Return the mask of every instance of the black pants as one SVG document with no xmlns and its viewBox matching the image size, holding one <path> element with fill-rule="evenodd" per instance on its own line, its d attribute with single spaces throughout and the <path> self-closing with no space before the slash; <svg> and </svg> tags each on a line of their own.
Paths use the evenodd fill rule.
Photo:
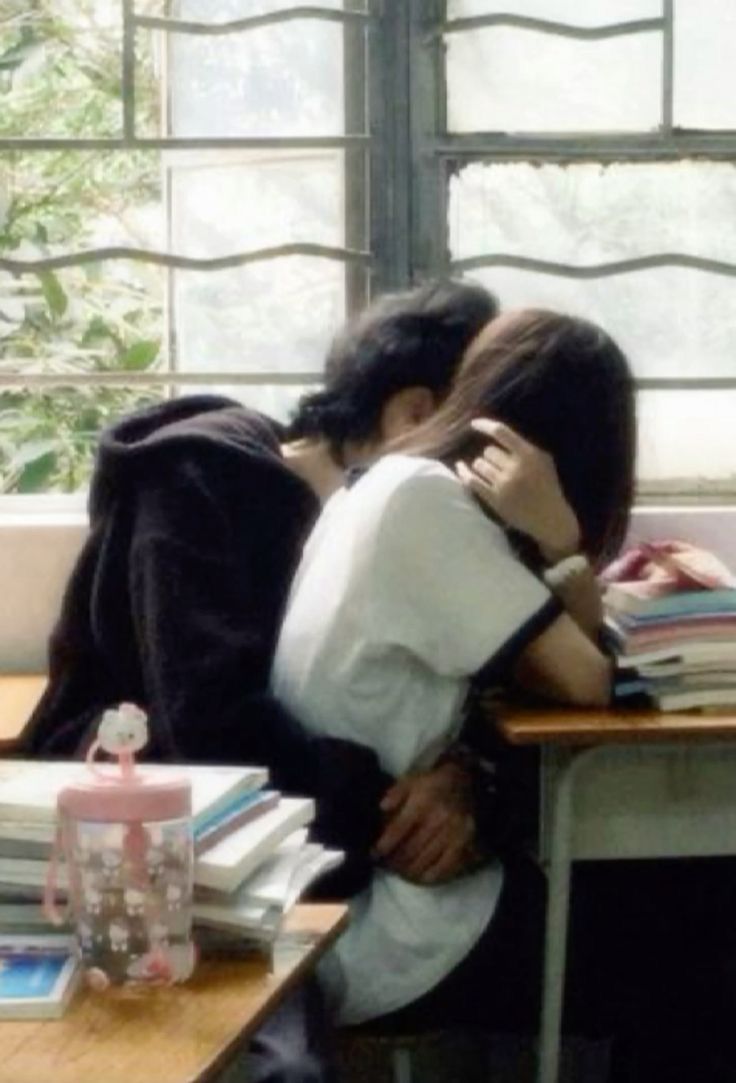
<svg viewBox="0 0 736 1083">
<path fill-rule="evenodd" d="M 736 1045 L 732 1036 L 736 1021 L 736 862 L 731 858 L 583 863 L 574 866 L 571 902 L 570 953 L 566 1027 L 608 1031 L 614 1037 L 612 1079 L 616 1083 L 734 1083 L 736 1079 Z"/>
<path fill-rule="evenodd" d="M 224 1074 L 223 1083 L 319 1083 L 336 1083 L 336 1077 L 332 1063 L 332 1053 L 329 1029 L 319 987 L 315 979 L 309 979 L 287 998 L 256 1032 L 248 1047 L 247 1054 L 239 1059 L 239 1064 Z"/>
</svg>

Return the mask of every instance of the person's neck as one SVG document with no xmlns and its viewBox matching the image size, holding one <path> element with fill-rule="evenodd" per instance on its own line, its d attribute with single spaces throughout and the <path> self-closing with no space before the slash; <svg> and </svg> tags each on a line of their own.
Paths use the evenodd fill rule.
<svg viewBox="0 0 736 1083">
<path fill-rule="evenodd" d="M 280 445 L 287 466 L 311 488 L 322 504 L 339 488 L 343 485 L 345 472 L 348 468 L 370 464 L 378 453 L 378 448 L 372 443 L 347 443 L 342 449 L 342 463 L 337 463 L 327 441 L 322 439 L 305 439 L 293 441 Z"/>
<path fill-rule="evenodd" d="M 326 440 L 294 440 L 280 446 L 287 466 L 311 488 L 322 505 L 343 483 L 344 473 L 343 467 L 336 462 L 331 453 Z"/>
</svg>

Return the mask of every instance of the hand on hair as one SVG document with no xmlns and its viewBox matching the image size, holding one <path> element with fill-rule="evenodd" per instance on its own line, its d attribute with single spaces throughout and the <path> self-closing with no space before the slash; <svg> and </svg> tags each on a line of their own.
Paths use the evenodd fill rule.
<svg viewBox="0 0 736 1083">
<path fill-rule="evenodd" d="M 386 816 L 385 826 L 372 855 L 393 872 L 416 883 L 429 884 L 450 880 L 478 864 L 478 853 L 474 844 L 476 834 L 469 778 L 466 771 L 455 763 L 446 762 L 429 771 L 403 776 L 388 790 L 381 803 L 381 808 Z"/>
<path fill-rule="evenodd" d="M 580 533 L 577 517 L 563 493 L 553 457 L 531 443 L 505 423 L 480 417 L 472 422 L 475 430 L 491 438 L 482 455 L 477 457 L 469 466 L 462 462 L 456 463 L 456 471 L 462 483 L 510 527 L 526 534 L 536 542 L 546 560 L 553 563 L 577 551 L 580 544 Z"/>
</svg>

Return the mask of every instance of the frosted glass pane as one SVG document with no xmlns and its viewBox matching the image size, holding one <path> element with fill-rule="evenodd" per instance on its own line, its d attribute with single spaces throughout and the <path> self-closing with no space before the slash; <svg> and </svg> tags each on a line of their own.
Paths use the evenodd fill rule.
<svg viewBox="0 0 736 1083">
<path fill-rule="evenodd" d="M 223 395 L 240 402 L 252 409 L 257 410 L 280 422 L 285 423 L 289 421 L 301 397 L 307 392 L 318 390 L 318 385 L 283 386 L 266 384 L 254 386 L 246 385 L 221 385 L 208 383 L 200 385 L 186 385 L 179 393 L 183 395 L 198 394 L 208 394 Z"/>
<path fill-rule="evenodd" d="M 645 18 L 661 17 L 662 10 L 661 0 L 588 0 L 582 5 L 579 0 L 448 0 L 448 19 L 503 13 L 543 19 L 578 26 L 596 26 L 623 22 Z"/>
<path fill-rule="evenodd" d="M 138 11 L 145 9 L 146 13 L 216 23 L 277 12 L 297 6 L 293 0 L 172 0 L 138 0 L 136 6 Z M 341 10 L 344 6 L 344 0 L 320 0 L 319 7 Z M 361 11 L 364 6 L 365 0 L 360 6 Z"/>
<path fill-rule="evenodd" d="M 736 46 L 736 6 L 732 0 L 678 0 L 676 7 L 675 40 L 674 123 L 680 127 L 713 129 L 717 128 L 736 129 L 736 65 L 734 61 Z"/>
<path fill-rule="evenodd" d="M 578 267 L 604 264 L 652 254 L 674 252 L 712 258 L 736 265 L 736 167 L 727 163 L 684 162 L 651 164 L 590 164 L 532 166 L 527 163 L 468 166 L 450 182 L 450 246 L 453 260 L 491 253 L 521 256 Z M 534 272 L 494 268 L 482 272 L 507 305 L 540 303 L 572 310 L 598 319 L 622 341 L 639 376 L 736 375 L 736 355 L 732 330 L 736 317 L 736 279 L 710 273 L 671 267 L 582 281 Z"/>
<path fill-rule="evenodd" d="M 173 133 L 179 136 L 301 136 L 342 135 L 344 128 L 343 61 L 343 28 L 338 24 L 307 19 L 248 31 L 209 36 L 169 34 L 169 58 L 172 88 L 171 121 Z M 188 18 L 222 22 L 252 14 L 244 0 L 220 0 L 215 6 L 202 0 L 190 0 L 182 6 Z"/>
<path fill-rule="evenodd" d="M 596 41 L 585 41 L 516 28 L 494 27 L 447 35 L 448 128 L 456 132 L 485 131 L 521 132 L 526 131 L 651 130 L 659 126 L 661 115 L 661 33 L 652 32 Z"/>
<path fill-rule="evenodd" d="M 191 165 L 178 165 L 179 155 L 168 156 L 174 163 L 171 169 L 172 219 L 174 226 L 174 250 L 182 254 L 204 257 L 216 257 L 263 247 L 295 242 L 309 242 L 335 246 L 344 245 L 343 156 L 341 152 L 218 152 L 199 156 Z"/>
<path fill-rule="evenodd" d="M 487 268 L 472 274 L 497 294 L 505 308 L 536 306 L 547 307 L 592 319 L 600 323 L 617 341 L 628 357 L 636 375 L 641 378 L 695 377 L 709 375 L 736 377 L 736 353 L 733 330 L 736 319 L 736 280 L 674 268 L 662 269 L 589 281 L 581 281 L 504 268 Z"/>
<path fill-rule="evenodd" d="M 469 165 L 450 181 L 450 248 L 454 259 L 492 252 L 517 254 L 580 265 L 599 263 L 664 252 L 678 252 L 736 262 L 736 168 L 733 164 L 686 161 L 674 163 L 589 163 L 532 165 L 524 162 Z"/>
<path fill-rule="evenodd" d="M 639 475 L 642 480 L 655 481 L 674 476 L 693 481 L 736 477 L 736 442 L 733 438 L 733 427 L 736 414 L 736 392 L 710 391 L 667 392 L 645 391 L 639 393 L 638 412 L 639 444 Z"/>
<path fill-rule="evenodd" d="M 177 314 L 177 367 L 185 371 L 321 371 L 331 335 L 345 318 L 345 274 L 343 265 L 326 260 L 301 257 L 290 257 L 228 270 L 213 272 L 176 272 L 174 276 L 175 310 Z"/>
</svg>

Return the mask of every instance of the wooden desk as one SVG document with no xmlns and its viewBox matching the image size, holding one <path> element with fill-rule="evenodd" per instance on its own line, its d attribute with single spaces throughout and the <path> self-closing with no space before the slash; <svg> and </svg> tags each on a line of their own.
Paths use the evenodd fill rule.
<svg viewBox="0 0 736 1083">
<path fill-rule="evenodd" d="M 32 675 L 0 674 L 0 753 L 11 751 L 24 725 L 46 687 L 47 679 L 45 675 Z"/>
<path fill-rule="evenodd" d="M 135 994 L 121 989 L 104 994 L 80 993 L 61 1020 L 42 1021 L 0 1021 L 0 1083 L 188 1083 L 201 1083 L 212 1078 L 291 989 L 306 975 L 346 923 L 347 907 L 340 905 L 298 905 L 292 912 L 271 973 L 265 959 L 201 962 L 191 982 L 168 990 L 148 990 Z"/>
<path fill-rule="evenodd" d="M 736 714 L 658 713 L 651 711 L 525 709 L 502 712 L 499 724 L 502 733 L 514 744 L 540 744 L 542 753 L 540 857 L 548 872 L 548 893 L 543 1004 L 538 1083 L 555 1083 L 558 1075 L 559 1036 L 564 985 L 571 863 L 576 860 L 736 855 Z"/>
<path fill-rule="evenodd" d="M 650 710 L 625 711 L 621 710 L 546 708 L 524 708 L 503 712 L 498 722 L 501 732 L 510 743 L 519 745 L 546 744 L 588 746 L 616 743 L 648 743 L 660 741 L 702 741 L 736 738 L 736 713 L 703 714 L 682 712 L 663 713 Z"/>
</svg>

